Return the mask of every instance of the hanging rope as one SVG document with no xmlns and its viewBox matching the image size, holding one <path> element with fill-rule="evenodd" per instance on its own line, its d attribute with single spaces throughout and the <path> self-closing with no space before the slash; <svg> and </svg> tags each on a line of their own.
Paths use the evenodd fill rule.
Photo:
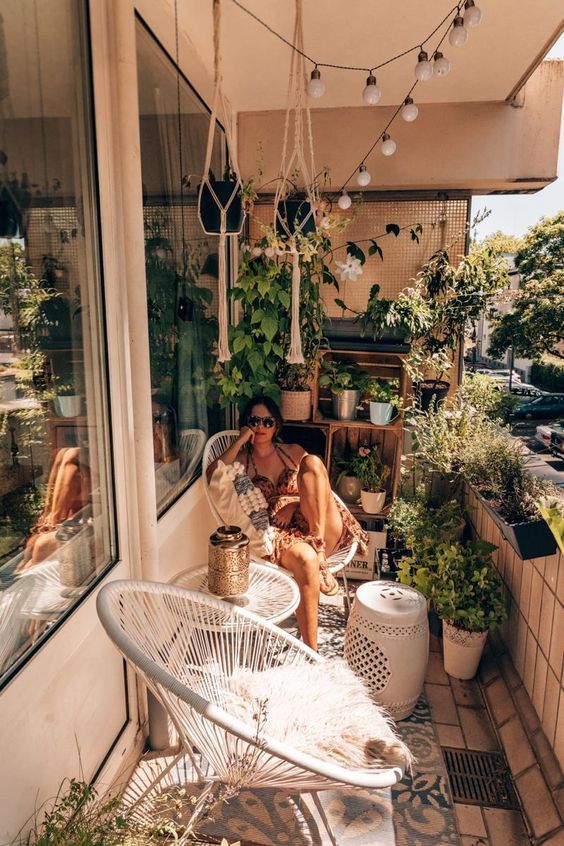
<svg viewBox="0 0 564 846">
<path fill-rule="evenodd" d="M 203 173 L 198 198 L 198 217 L 206 234 L 219 234 L 218 277 L 218 324 L 219 330 L 217 355 L 219 363 L 229 361 L 231 357 L 228 341 L 227 274 L 226 252 L 230 236 L 237 236 L 242 230 L 244 219 L 243 213 L 237 230 L 231 229 L 227 231 L 228 212 L 236 200 L 240 202 L 242 186 L 234 141 L 232 135 L 231 115 L 224 98 L 222 87 L 221 54 L 221 9 L 220 0 L 213 0 L 214 91 Z M 220 199 L 214 187 L 214 182 L 210 177 L 210 172 L 214 143 L 215 128 L 218 121 L 218 114 L 222 117 L 230 166 L 235 175 L 232 189 L 226 198 Z M 211 197 L 219 213 L 219 230 L 206 228 L 202 214 L 202 197 Z"/>
<path fill-rule="evenodd" d="M 307 79 L 303 46 L 303 17 L 302 0 L 296 0 L 293 44 L 295 48 L 291 53 L 288 90 L 281 163 L 274 203 L 274 231 L 282 232 L 288 243 L 287 249 L 292 261 L 291 316 L 290 346 L 286 359 L 289 364 L 304 364 L 301 341 L 299 305 L 301 277 L 299 259 L 299 238 L 314 222 L 319 199 L 315 183 L 315 168 L 310 110 L 305 99 Z M 295 187 L 290 177 L 297 170 L 303 180 L 306 199 L 298 208 L 298 214 L 288 221 L 288 206 L 285 201 L 289 191 Z M 292 112 L 294 121 L 292 151 L 288 152 Z M 303 212 L 298 222 L 299 211 Z"/>
</svg>

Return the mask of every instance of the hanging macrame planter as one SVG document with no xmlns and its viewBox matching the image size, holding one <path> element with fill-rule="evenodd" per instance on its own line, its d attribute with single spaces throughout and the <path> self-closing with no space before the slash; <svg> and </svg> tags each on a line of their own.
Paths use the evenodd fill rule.
<svg viewBox="0 0 564 846">
<path fill-rule="evenodd" d="M 219 331 L 217 357 L 219 362 L 225 362 L 231 359 L 228 340 L 227 279 L 226 254 L 228 239 L 241 233 L 245 217 L 242 203 L 242 183 L 239 173 L 236 151 L 231 132 L 231 116 L 225 102 L 222 86 L 220 43 L 221 9 L 219 0 L 213 0 L 214 63 L 215 75 L 215 83 L 204 167 L 202 179 L 198 192 L 198 216 L 203 229 L 206 234 L 219 236 L 218 253 L 218 317 Z M 220 118 L 223 123 L 232 179 L 220 181 L 214 178 L 210 171 L 214 144 L 215 127 Z"/>
<path fill-rule="evenodd" d="M 303 36 L 302 0 L 296 0 L 293 47 L 291 53 L 287 105 L 284 132 L 282 157 L 274 206 L 274 232 L 286 242 L 286 250 L 292 262 L 291 327 L 290 347 L 286 359 L 289 364 L 304 364 L 301 342 L 300 323 L 300 240 L 316 230 L 315 216 L 319 201 L 315 183 L 315 169 L 310 111 L 307 104 L 306 91 L 307 80 L 304 55 Z M 304 185 L 303 197 L 295 198 L 287 196 L 296 190 L 296 186 L 292 180 L 297 171 Z M 293 113 L 293 138 L 290 142 L 290 130 Z"/>
</svg>

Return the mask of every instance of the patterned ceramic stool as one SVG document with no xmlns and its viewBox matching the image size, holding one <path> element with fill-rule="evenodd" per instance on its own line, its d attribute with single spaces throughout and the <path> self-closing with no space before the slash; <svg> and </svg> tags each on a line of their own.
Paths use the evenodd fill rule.
<svg viewBox="0 0 564 846">
<path fill-rule="evenodd" d="M 429 637 L 426 602 L 422 594 L 415 589 L 395 582 L 375 581 L 364 583 L 358 588 L 347 626 L 345 641 L 345 656 L 352 669 L 364 679 L 376 701 L 385 706 L 395 720 L 406 718 L 411 713 L 422 690 L 428 661 Z"/>
</svg>

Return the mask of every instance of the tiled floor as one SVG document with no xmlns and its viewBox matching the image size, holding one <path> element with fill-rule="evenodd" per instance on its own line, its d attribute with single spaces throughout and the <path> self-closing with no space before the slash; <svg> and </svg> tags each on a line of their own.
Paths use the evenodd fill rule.
<svg viewBox="0 0 564 846">
<path fill-rule="evenodd" d="M 493 639 L 488 646 L 476 680 L 461 681 L 448 677 L 443 668 L 440 639 L 431 636 L 431 647 L 425 688 L 440 745 L 484 751 L 502 750 L 505 754 L 519 795 L 522 812 L 454 803 L 462 846 L 526 846 L 540 844 L 544 846 L 564 846 L 564 783 L 561 771 L 543 735 L 530 700 L 499 639 Z"/>
</svg>

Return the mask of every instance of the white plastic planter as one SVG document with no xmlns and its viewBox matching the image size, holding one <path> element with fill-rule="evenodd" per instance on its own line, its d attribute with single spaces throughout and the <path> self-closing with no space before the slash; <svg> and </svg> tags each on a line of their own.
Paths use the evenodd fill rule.
<svg viewBox="0 0 564 846">
<path fill-rule="evenodd" d="M 487 631 L 481 632 L 470 632 L 443 621 L 443 647 L 444 669 L 447 674 L 457 679 L 466 680 L 472 679 L 476 674 L 487 637 Z"/>
<path fill-rule="evenodd" d="M 364 511 L 369 514 L 376 514 L 381 512 L 385 504 L 386 492 L 384 491 L 376 492 L 361 490 L 360 497 L 361 495 L 361 504 Z"/>
<path fill-rule="evenodd" d="M 57 415 L 63 417 L 76 417 L 80 415 L 82 402 L 82 397 L 79 395 L 72 395 L 70 396 L 58 396 L 54 398 L 54 406 Z"/>
</svg>

